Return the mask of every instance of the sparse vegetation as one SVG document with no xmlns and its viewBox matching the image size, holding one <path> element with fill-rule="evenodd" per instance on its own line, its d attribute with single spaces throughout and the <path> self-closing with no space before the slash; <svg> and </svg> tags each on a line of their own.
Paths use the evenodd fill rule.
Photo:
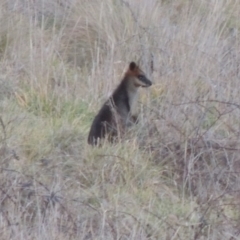
<svg viewBox="0 0 240 240">
<path fill-rule="evenodd" d="M 189 0 L 171 1 L 118 0 L 64 1 L 51 0 L 27 1 L 0 0 L 0 193 L 0 239 L 86 239 L 192 239 L 196 240 L 211 239 L 240 239 L 239 222 L 240 143 L 239 136 L 240 129 L 239 44 L 239 18 L 240 1 Z M 106 143 L 102 148 L 93 148 L 87 145 L 87 136 L 92 118 L 117 84 L 130 61 L 139 61 L 154 85 L 142 94 L 139 105 L 140 121 L 126 135 L 122 141 L 116 144 Z M 154 63 L 151 71 L 152 58 Z"/>
</svg>

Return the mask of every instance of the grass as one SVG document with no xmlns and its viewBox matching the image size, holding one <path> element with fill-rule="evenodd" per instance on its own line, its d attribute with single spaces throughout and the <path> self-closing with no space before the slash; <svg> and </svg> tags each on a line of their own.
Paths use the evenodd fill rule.
<svg viewBox="0 0 240 240">
<path fill-rule="evenodd" d="M 105 0 L 60 2 L 53 0 L 25 4 L 19 0 L 15 2 L 0 0 L 0 164 L 0 239 L 179 239 L 238 239 L 240 215 L 238 211 L 239 201 L 239 100 L 239 27 L 238 20 L 240 5 L 235 1 L 167 1 Z M 87 144 L 87 137 L 91 122 L 100 107 L 120 80 L 128 64 L 133 60 L 138 62 L 154 84 L 150 89 L 140 89 L 139 112 L 139 123 L 128 131 L 121 141 L 115 144 L 104 143 L 101 148 L 93 148 Z"/>
</svg>

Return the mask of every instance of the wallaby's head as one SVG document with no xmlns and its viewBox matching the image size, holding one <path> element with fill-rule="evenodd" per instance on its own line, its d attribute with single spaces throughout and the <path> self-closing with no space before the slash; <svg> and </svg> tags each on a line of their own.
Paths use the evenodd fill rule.
<svg viewBox="0 0 240 240">
<path fill-rule="evenodd" d="M 128 77 L 132 80 L 135 87 L 148 87 L 152 85 L 152 82 L 148 79 L 143 71 L 139 68 L 135 62 L 131 62 L 129 65 L 129 68 L 127 72 L 126 73 L 126 77 Z"/>
</svg>

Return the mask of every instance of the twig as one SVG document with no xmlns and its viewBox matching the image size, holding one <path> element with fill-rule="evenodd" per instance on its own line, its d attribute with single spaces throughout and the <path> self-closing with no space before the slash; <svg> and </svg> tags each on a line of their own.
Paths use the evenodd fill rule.
<svg viewBox="0 0 240 240">
<path fill-rule="evenodd" d="M 0 124 L 3 130 L 3 143 L 5 146 L 6 142 L 7 135 L 6 132 L 6 128 L 1 116 L 0 117 Z"/>
</svg>

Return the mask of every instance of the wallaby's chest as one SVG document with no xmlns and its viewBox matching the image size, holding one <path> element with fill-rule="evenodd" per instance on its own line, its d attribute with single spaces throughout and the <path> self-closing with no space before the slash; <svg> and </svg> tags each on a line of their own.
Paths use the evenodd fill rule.
<svg viewBox="0 0 240 240">
<path fill-rule="evenodd" d="M 138 92 L 136 91 L 132 91 L 134 92 L 129 92 L 128 95 L 129 102 L 130 112 L 132 113 L 136 111 L 136 107 L 138 98 Z"/>
<path fill-rule="evenodd" d="M 131 115 L 134 111 L 136 114 L 136 105 L 138 97 L 138 94 L 137 89 L 128 78 L 128 81 L 123 81 L 116 90 L 113 94 L 112 97 L 113 104 L 115 109 L 122 117 L 126 117 L 130 114 Z"/>
</svg>

